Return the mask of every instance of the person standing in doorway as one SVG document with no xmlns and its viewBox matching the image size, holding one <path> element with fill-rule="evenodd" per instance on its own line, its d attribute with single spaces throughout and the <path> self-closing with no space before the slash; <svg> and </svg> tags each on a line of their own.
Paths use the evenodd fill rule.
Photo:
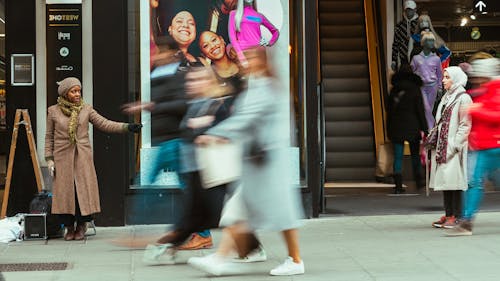
<svg viewBox="0 0 500 281">
<path fill-rule="evenodd" d="M 100 212 L 100 208 L 98 184 L 93 159 L 93 154 L 89 136 L 89 124 L 102 131 L 110 133 L 139 132 L 142 126 L 141 124 L 130 124 L 111 121 L 100 115 L 91 105 L 84 103 L 81 94 L 81 82 L 77 78 L 69 77 L 59 82 L 57 104 L 49 107 L 46 124 L 45 147 L 45 158 L 50 173 L 53 178 L 52 214 L 58 214 L 66 230 L 64 240 L 84 240 L 87 222 L 93 221 L 92 215 Z"/>
<path fill-rule="evenodd" d="M 402 181 L 402 166 L 404 147 L 404 142 L 408 140 L 410 147 L 413 171 L 417 189 L 424 185 L 419 152 L 422 132 L 427 133 L 428 129 L 420 87 L 422 86 L 422 81 L 418 75 L 413 74 L 409 65 L 403 65 L 398 72 L 393 75 L 392 80 L 393 87 L 386 103 L 387 113 L 387 131 L 390 139 L 393 145 L 394 157 L 394 164 L 393 164 L 395 188 L 393 193 L 398 194 L 404 192 Z"/>
<path fill-rule="evenodd" d="M 462 197 L 463 191 L 467 190 L 467 166 L 468 136 L 470 131 L 471 125 L 470 119 L 464 109 L 471 105 L 472 101 L 470 97 L 466 92 L 464 88 L 467 82 L 467 75 L 462 71 L 460 67 L 454 66 L 445 69 L 444 73 L 443 84 L 446 91 L 437 109 L 436 122 L 436 127 L 432 130 L 436 131 L 436 138 L 431 137 L 433 131 L 429 134 L 427 146 L 431 148 L 431 156 L 430 177 L 429 186 L 436 191 L 443 191 L 445 215 L 431 224 L 438 228 L 453 228 L 456 224 L 462 213 Z M 431 143 L 433 139 L 435 139 L 435 143 Z"/>
</svg>

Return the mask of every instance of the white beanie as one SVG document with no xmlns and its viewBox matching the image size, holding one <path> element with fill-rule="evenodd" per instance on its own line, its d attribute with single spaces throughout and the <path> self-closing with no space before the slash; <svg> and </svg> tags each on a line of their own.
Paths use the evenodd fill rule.
<svg viewBox="0 0 500 281">
<path fill-rule="evenodd" d="M 471 65 L 472 70 L 468 73 L 470 77 L 479 77 L 492 78 L 498 76 L 500 76 L 500 60 L 496 58 L 487 58 L 485 59 L 477 59 L 472 62 Z"/>
<path fill-rule="evenodd" d="M 416 2 L 411 0 L 407 0 L 406 2 L 405 0 L 403 7 L 404 5 L 404 9 L 416 9 L 417 7 Z"/>
</svg>

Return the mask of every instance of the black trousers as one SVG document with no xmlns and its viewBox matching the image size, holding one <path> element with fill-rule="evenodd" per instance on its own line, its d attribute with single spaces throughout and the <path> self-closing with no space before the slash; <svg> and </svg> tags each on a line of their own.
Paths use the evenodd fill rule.
<svg viewBox="0 0 500 281">
<path fill-rule="evenodd" d="M 459 190 L 452 190 L 448 191 L 443 191 L 443 195 L 444 203 L 445 213 L 447 217 L 451 216 L 455 216 L 457 218 L 461 218 L 462 216 L 462 201 L 463 191 Z"/>
<path fill-rule="evenodd" d="M 182 175 L 185 185 L 185 192 L 183 196 L 183 212 L 180 218 L 182 218 L 175 224 L 175 230 L 176 234 L 174 239 L 169 242 L 176 246 L 181 245 L 192 233 L 218 227 L 224 202 L 227 186 L 226 184 L 211 188 L 205 190 L 202 186 L 200 175 L 198 172 L 190 172 Z"/>
<path fill-rule="evenodd" d="M 75 215 L 69 214 L 60 214 L 59 217 L 60 223 L 64 224 L 65 227 L 72 226 L 74 226 L 76 221 L 77 224 L 93 221 L 93 217 L 92 215 L 82 216 L 81 214 L 77 193 L 75 188 Z"/>
</svg>

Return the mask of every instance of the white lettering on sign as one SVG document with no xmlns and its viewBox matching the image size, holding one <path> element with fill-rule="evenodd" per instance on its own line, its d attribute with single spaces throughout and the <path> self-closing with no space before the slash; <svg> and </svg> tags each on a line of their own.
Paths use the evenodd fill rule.
<svg viewBox="0 0 500 281">
<path fill-rule="evenodd" d="M 79 17 L 79 15 L 49 15 L 49 21 L 53 22 L 56 21 L 78 21 Z"/>
<path fill-rule="evenodd" d="M 61 32 L 58 32 L 58 40 L 69 40 L 71 39 L 71 35 L 68 31 L 68 33 Z"/>
</svg>

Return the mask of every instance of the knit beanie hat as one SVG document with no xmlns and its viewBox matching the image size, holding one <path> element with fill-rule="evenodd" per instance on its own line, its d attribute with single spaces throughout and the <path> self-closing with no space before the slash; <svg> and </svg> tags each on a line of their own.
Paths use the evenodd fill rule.
<svg viewBox="0 0 500 281">
<path fill-rule="evenodd" d="M 429 39 L 436 40 L 436 39 L 433 33 L 431 32 L 426 31 L 422 31 L 421 34 L 421 42 L 424 42 Z"/>
<path fill-rule="evenodd" d="M 58 92 L 59 96 L 65 96 L 71 88 L 75 86 L 80 86 L 81 88 L 81 83 L 79 79 L 74 77 L 69 77 L 67 78 L 66 78 L 61 81 L 57 82 L 58 86 Z"/>
<path fill-rule="evenodd" d="M 469 73 L 470 78 L 471 77 L 478 77 L 493 78 L 497 76 L 500 76 L 500 60 L 496 58 L 488 58 L 484 59 L 479 59 L 475 60 L 471 63 L 471 67 L 472 69 Z"/>
<path fill-rule="evenodd" d="M 407 0 L 409 1 L 405 1 L 403 7 L 404 5 L 404 9 L 413 9 L 413 10 L 417 8 L 416 2 L 411 0 Z"/>
</svg>

